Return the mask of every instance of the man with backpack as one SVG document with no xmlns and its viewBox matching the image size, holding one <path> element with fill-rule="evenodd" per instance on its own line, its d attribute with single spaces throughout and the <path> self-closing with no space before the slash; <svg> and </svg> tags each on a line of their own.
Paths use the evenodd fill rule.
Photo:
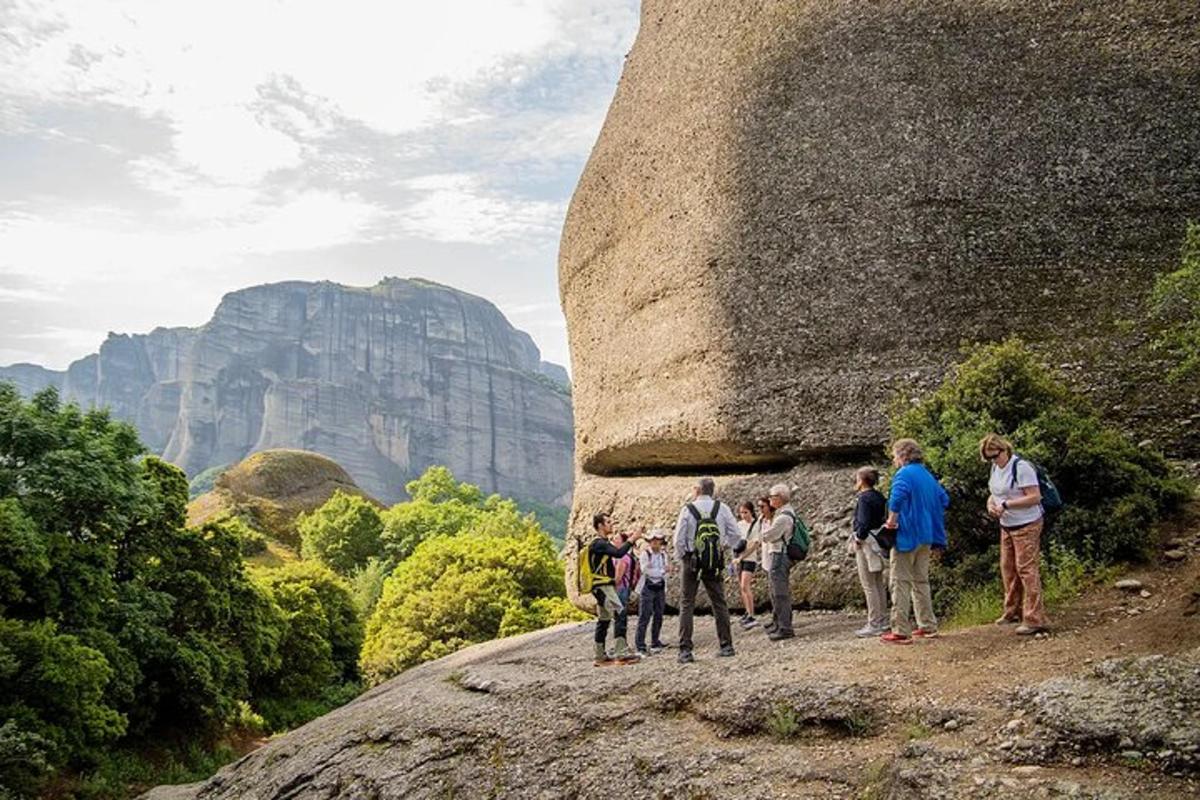
<svg viewBox="0 0 1200 800">
<path fill-rule="evenodd" d="M 796 513 L 790 506 L 790 488 L 784 484 L 777 484 L 771 487 L 768 496 L 771 506 L 775 512 L 771 525 L 761 533 L 762 540 L 770 549 L 770 563 L 767 568 L 770 582 L 773 611 L 773 621 L 768 627 L 768 639 L 777 641 L 794 638 L 792 598 L 790 587 L 790 569 L 792 565 L 786 544 L 791 541 L 797 521 Z"/>
<path fill-rule="evenodd" d="M 677 659 L 681 663 L 693 663 L 693 616 L 698 586 L 703 583 L 713 612 L 720 648 L 717 655 L 721 657 L 734 656 L 729 612 L 724 593 L 724 547 L 735 548 L 742 540 L 732 509 L 714 498 L 715 484 L 713 478 L 702 478 L 696 483 L 692 501 L 685 504 L 680 513 L 675 531 L 675 552 L 682 565 L 680 613 L 680 652 Z"/>
<path fill-rule="evenodd" d="M 626 537 L 624 543 L 618 547 L 608 540 L 614 535 L 610 514 L 599 512 L 593 516 L 593 526 L 597 536 L 588 546 L 580 564 L 581 584 L 586 580 L 587 584 L 586 590 L 591 592 L 597 603 L 597 620 L 594 634 L 595 666 L 633 663 L 639 659 L 629 652 L 627 640 L 627 609 L 616 591 L 616 562 L 627 555 L 641 535 L 641 531 L 634 531 Z M 610 620 L 614 623 L 615 654 L 611 656 L 607 653 L 605 645 Z"/>
</svg>

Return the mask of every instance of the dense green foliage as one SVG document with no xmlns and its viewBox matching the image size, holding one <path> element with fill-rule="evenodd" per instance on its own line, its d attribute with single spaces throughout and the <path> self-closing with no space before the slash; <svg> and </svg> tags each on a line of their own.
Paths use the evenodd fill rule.
<svg viewBox="0 0 1200 800">
<path fill-rule="evenodd" d="M 896 405 L 891 419 L 894 436 L 915 438 L 924 447 L 927 465 L 941 479 L 952 498 L 946 521 L 950 544 L 943 560 L 939 606 L 953 605 L 965 591 L 995 578 L 998 561 L 996 522 L 985 514 L 989 468 L 979 458 L 978 441 L 992 430 L 1010 439 L 1019 453 L 1046 468 L 1060 490 L 1068 507 L 1051 522 L 1049 537 L 1084 562 L 1099 564 L 1143 556 L 1150 544 L 1150 530 L 1155 521 L 1186 497 L 1187 487 L 1172 474 L 1162 454 L 1152 448 L 1136 446 L 1126 435 L 1102 422 L 1084 399 L 1074 394 L 1019 340 L 1011 339 L 1002 343 L 975 347 L 932 396 L 914 406 Z"/>
<path fill-rule="evenodd" d="M 1200 224 L 1192 222 L 1188 225 L 1182 250 L 1181 267 L 1159 278 L 1152 293 L 1150 303 L 1150 321 L 1158 329 L 1154 342 L 1155 348 L 1166 353 L 1178 362 L 1169 375 L 1173 381 L 1200 380 Z"/>
<path fill-rule="evenodd" d="M 466 645 L 532 629 L 577 616 L 564 602 L 563 568 L 550 541 L 531 516 L 522 516 L 511 501 L 498 501 L 453 536 L 441 532 L 423 540 L 384 583 L 383 593 L 369 622 L 361 660 L 364 676 L 375 683 L 414 665 L 446 655 Z M 434 506 L 461 502 L 461 496 L 443 494 L 431 501 Z"/>
<path fill-rule="evenodd" d="M 496 508 L 501 501 L 496 495 L 485 498 L 480 489 L 474 485 L 457 482 L 449 469 L 443 466 L 430 467 L 420 478 L 405 485 L 411 500 L 394 506 L 383 513 L 382 549 L 394 565 L 409 557 L 421 542 L 434 536 L 454 534 L 471 526 L 483 515 Z"/>
<path fill-rule="evenodd" d="M 325 504 L 312 513 L 301 515 L 297 522 L 302 544 L 301 551 L 304 558 L 317 560 L 341 575 L 349 575 L 366 564 L 370 559 L 380 555 L 382 524 L 378 510 L 373 503 L 364 498 L 337 490 Z"/>
<path fill-rule="evenodd" d="M 369 664 L 376 678 L 469 643 L 532 629 L 576 616 L 564 599 L 562 567 L 532 515 L 522 515 L 514 503 L 455 480 L 448 470 L 436 467 L 408 486 L 413 499 L 386 512 L 388 528 L 372 502 L 340 492 L 300 523 L 306 560 L 248 572 L 243 556 L 261 550 L 264 537 L 243 520 L 232 516 L 189 529 L 184 520 L 189 487 L 181 470 L 145 452 L 132 428 L 100 411 L 82 411 L 48 390 L 25 403 L 8 384 L 0 384 L 0 798 L 30 796 L 64 768 L 71 777 L 56 780 L 79 797 L 109 798 L 128 794 L 130 783 L 191 776 L 233 755 L 224 739 L 237 731 L 274 731 L 300 724 L 353 698 L 361 689 L 360 664 Z M 364 619 L 373 612 L 373 660 L 363 658 Z M 149 754 L 170 773 L 153 770 L 141 755 Z"/>
<path fill-rule="evenodd" d="M 186 733 L 196 741 L 212 741 L 247 717 L 247 700 L 320 697 L 356 678 L 356 663 L 362 631 L 348 588 L 315 564 L 255 586 L 245 573 L 239 536 L 228 523 L 186 528 L 187 480 L 178 468 L 145 454 L 131 426 L 111 420 L 107 413 L 63 405 L 51 389 L 24 403 L 10 385 L 0 383 L 0 720 L 0 795 L 28 796 L 49 772 L 66 766 L 84 773 L 120 750 Z M 326 657 L 295 681 L 297 665 L 283 656 L 301 640 Z"/>
</svg>

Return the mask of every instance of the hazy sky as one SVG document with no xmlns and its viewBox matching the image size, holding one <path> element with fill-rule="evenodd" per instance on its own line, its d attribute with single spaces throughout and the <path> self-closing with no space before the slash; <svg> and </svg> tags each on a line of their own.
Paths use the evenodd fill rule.
<svg viewBox="0 0 1200 800">
<path fill-rule="evenodd" d="M 556 250 L 566 204 L 599 129 L 637 26 L 637 0 L 343 0 L 333 3 L 250 0 L 193 2 L 74 0 L 47 3 L 0 0 L 0 365 L 25 360 L 58 368 L 96 349 L 109 331 L 137 333 L 159 326 L 203 324 L 227 291 L 264 282 L 306 278 L 369 286 L 386 275 L 427 277 L 487 297 L 533 337 L 547 359 L 567 363 L 566 336 L 556 291 Z"/>
</svg>

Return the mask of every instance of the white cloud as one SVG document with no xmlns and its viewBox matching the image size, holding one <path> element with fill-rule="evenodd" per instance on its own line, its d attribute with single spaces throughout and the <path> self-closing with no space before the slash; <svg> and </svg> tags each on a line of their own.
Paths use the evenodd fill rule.
<svg viewBox="0 0 1200 800">
<path fill-rule="evenodd" d="M 43 341 L 58 336 L 54 359 L 104 330 L 141 330 L 148 324 L 190 324 L 205 319 L 222 292 L 281 277 L 365 278 L 395 268 L 414 271 L 453 269 L 465 289 L 488 290 L 502 272 L 507 290 L 524 297 L 513 308 L 548 306 L 544 311 L 513 311 L 547 353 L 566 353 L 553 280 L 554 252 L 567 198 L 562 195 L 597 135 L 620 60 L 636 26 L 637 0 L 440 0 L 436 3 L 348 0 L 334 5 L 295 0 L 215 0 L 203 4 L 145 0 L 0 0 L 0 130 L 36 150 L 49 141 L 106 151 L 123 184 L 44 196 L 23 187 L 0 201 L 0 269 L 50 282 L 8 288 L 8 308 L 56 297 L 88 307 L 89 333 L 68 334 L 76 320 L 63 310 Z M 126 114 L 145 141 L 140 145 L 115 123 L 103 137 L 87 125 L 87 110 L 102 106 Z M 370 263 L 375 253 L 419 253 L 413 261 Z M 456 265 L 423 259 L 470 252 L 487 254 Z M 592 66 L 557 85 L 557 72 L 589 59 Z M 332 247 L 355 263 L 323 262 Z"/>
<path fill-rule="evenodd" d="M 439 241 L 490 244 L 514 238 L 552 235 L 564 213 L 563 205 L 559 203 L 504 198 L 486 193 L 475 176 L 464 174 L 441 174 L 420 177 L 406 182 L 407 187 L 423 193 L 423 198 L 396 215 L 396 222 L 405 232 Z"/>
</svg>

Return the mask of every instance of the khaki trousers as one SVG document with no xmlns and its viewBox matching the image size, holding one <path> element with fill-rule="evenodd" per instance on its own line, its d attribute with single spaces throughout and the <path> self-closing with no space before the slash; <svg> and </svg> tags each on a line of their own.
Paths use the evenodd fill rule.
<svg viewBox="0 0 1200 800">
<path fill-rule="evenodd" d="M 1005 596 L 1004 616 L 1011 620 L 1021 619 L 1026 625 L 1034 627 L 1045 627 L 1047 623 L 1043 601 L 1039 567 L 1040 557 L 1040 539 L 1043 529 L 1043 519 L 1024 526 L 1010 529 L 1001 528 L 1000 541 L 1000 567 Z"/>
<path fill-rule="evenodd" d="M 929 632 L 937 630 L 937 620 L 934 614 L 929 579 L 930 545 L 920 545 L 915 550 L 903 553 L 893 548 L 890 560 L 891 566 L 890 578 L 893 606 L 891 616 L 891 628 L 893 633 L 908 637 L 912 632 L 911 610 L 914 604 L 917 626 Z"/>
<path fill-rule="evenodd" d="M 867 607 L 867 625 L 873 628 L 881 629 L 885 626 L 887 619 L 887 598 L 884 571 L 870 572 L 865 546 L 854 549 L 859 579 L 864 591 Z"/>
</svg>

